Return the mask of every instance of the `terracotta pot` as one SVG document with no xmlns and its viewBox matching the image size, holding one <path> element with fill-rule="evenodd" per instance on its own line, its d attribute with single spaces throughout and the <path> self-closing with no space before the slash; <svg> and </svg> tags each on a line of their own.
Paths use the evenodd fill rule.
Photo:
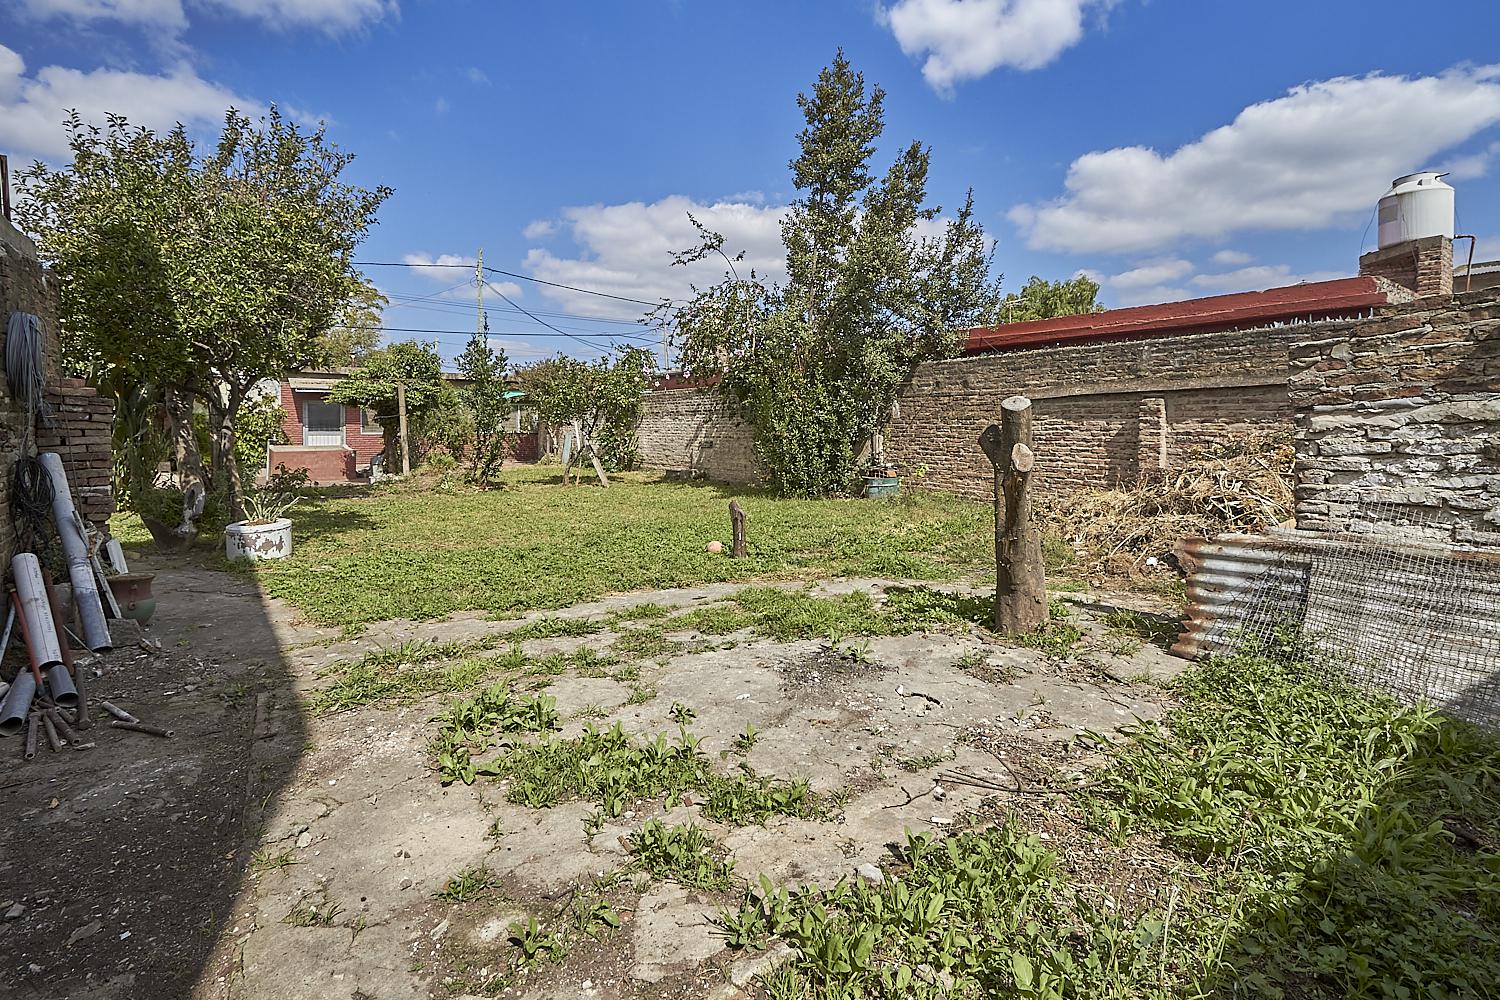
<svg viewBox="0 0 1500 1000">
<path fill-rule="evenodd" d="M 143 625 L 149 621 L 156 608 L 157 600 L 151 592 L 151 586 L 155 574 L 132 573 L 105 577 L 123 617 L 134 620 Z"/>
</svg>

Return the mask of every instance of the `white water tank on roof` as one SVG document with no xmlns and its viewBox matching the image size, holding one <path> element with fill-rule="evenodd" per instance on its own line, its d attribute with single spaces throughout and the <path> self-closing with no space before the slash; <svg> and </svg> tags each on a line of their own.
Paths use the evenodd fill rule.
<svg viewBox="0 0 1500 1000">
<path fill-rule="evenodd" d="M 1413 240 L 1436 236 L 1452 237 L 1454 233 L 1455 193 L 1453 188 L 1442 180 L 1443 173 L 1424 171 L 1403 176 L 1394 180 L 1391 189 L 1378 202 L 1378 247 L 1382 249 Z"/>
</svg>

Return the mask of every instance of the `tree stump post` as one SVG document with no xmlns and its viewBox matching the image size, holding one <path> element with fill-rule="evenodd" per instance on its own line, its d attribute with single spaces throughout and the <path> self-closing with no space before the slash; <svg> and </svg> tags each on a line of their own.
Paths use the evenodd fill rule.
<svg viewBox="0 0 1500 1000">
<path fill-rule="evenodd" d="M 1047 621 L 1047 604 L 1040 530 L 1031 520 L 1030 480 L 1036 457 L 1031 449 L 1031 400 L 1018 394 L 1002 401 L 1001 424 L 986 427 L 978 442 L 994 468 L 996 579 L 994 626 L 996 631 L 1013 636 L 1032 632 Z"/>
<path fill-rule="evenodd" d="M 729 507 L 732 529 L 732 542 L 731 557 L 736 558 L 743 558 L 747 556 L 746 525 L 746 514 L 736 501 L 731 501 Z"/>
</svg>

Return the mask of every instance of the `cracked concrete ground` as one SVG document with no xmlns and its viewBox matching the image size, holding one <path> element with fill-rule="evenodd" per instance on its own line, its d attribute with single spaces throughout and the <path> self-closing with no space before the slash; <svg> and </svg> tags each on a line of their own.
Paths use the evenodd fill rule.
<svg viewBox="0 0 1500 1000">
<path fill-rule="evenodd" d="M 702 651 L 639 661 L 636 679 L 566 675 L 517 679 L 556 698 L 564 738 L 617 722 L 634 737 L 677 733 L 673 704 L 690 706 L 702 750 L 725 772 L 741 759 L 728 751 L 748 723 L 760 734 L 743 759 L 760 774 L 803 779 L 836 804 L 826 819 L 771 818 L 765 825 L 733 826 L 704 819 L 700 805 L 641 804 L 586 836 L 587 801 L 534 810 L 508 801 L 501 781 L 441 786 L 427 751 L 435 715 L 458 695 L 321 716 L 307 714 L 304 701 L 337 666 L 405 641 L 471 641 L 513 630 L 538 617 L 502 622 L 465 614 L 437 622 L 383 622 L 356 638 L 299 624 L 290 609 L 261 599 L 236 578 L 181 566 L 164 572 L 162 589 L 188 601 L 196 588 L 228 587 L 199 612 L 211 627 L 166 612 L 158 630 L 169 647 L 180 635 L 222 643 L 222 675 L 260 678 L 218 727 L 199 726 L 176 752 L 182 766 L 219 731 L 237 734 L 221 747 L 238 761 L 219 809 L 225 834 L 200 851 L 238 869 L 205 933 L 193 982 L 179 975 L 163 993 L 143 988 L 155 973 L 147 956 L 121 966 L 104 950 L 81 970 L 54 941 L 36 945 L 25 955 L 43 970 L 29 977 L 27 997 L 189 996 L 219 1000 L 380 1000 L 477 995 L 484 989 L 510 997 L 736 997 L 752 972 L 749 959 L 727 949 L 710 921 L 729 895 L 654 881 L 630 868 L 624 839 L 652 816 L 703 826 L 733 858 L 737 878 L 823 886 L 861 871 L 871 878 L 907 832 L 953 830 L 995 790 L 934 777 L 957 770 L 1005 787 L 1021 785 L 1030 751 L 1081 770 L 1092 761 L 1080 732 L 1109 730 L 1163 713 L 1167 696 L 1155 685 L 1185 665 L 1152 645 L 1120 643 L 1081 600 L 1072 619 L 1085 633 L 1091 665 L 1050 662 L 1038 651 L 1004 645 L 975 630 L 874 638 L 853 657 L 830 657 L 824 641 L 778 642 L 745 632 L 711 638 Z M 546 928 L 603 876 L 620 928 L 571 942 L 568 957 L 503 981 L 496 978 L 516 953 L 511 927 L 534 917 Z M 724 601 L 739 587 L 716 585 L 610 597 L 545 616 L 598 619 L 645 602 L 685 610 Z M 497 884 L 468 902 L 434 898 L 452 875 L 477 866 L 488 868 Z M 608 651 L 614 631 L 529 641 L 524 649 L 535 655 L 586 647 Z M 887 581 L 840 579 L 814 589 L 824 595 L 863 589 L 880 599 Z M 192 886 L 195 868 L 151 875 L 155 885 Z M 80 795 L 104 796 L 113 778 L 98 776 Z M 21 925 L 0 941 L 8 949 L 29 929 Z M 180 800 L 217 777 L 172 792 Z M 234 622 L 260 621 L 254 635 Z"/>
</svg>

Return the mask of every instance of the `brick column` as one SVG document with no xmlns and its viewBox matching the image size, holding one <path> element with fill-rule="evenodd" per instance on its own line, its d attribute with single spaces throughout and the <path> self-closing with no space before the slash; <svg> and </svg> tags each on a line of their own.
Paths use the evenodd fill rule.
<svg viewBox="0 0 1500 1000">
<path fill-rule="evenodd" d="M 1140 400 L 1138 420 L 1138 451 L 1137 474 L 1143 476 L 1163 472 L 1168 464 L 1169 437 L 1166 402 L 1164 397 L 1145 397 Z"/>
</svg>

